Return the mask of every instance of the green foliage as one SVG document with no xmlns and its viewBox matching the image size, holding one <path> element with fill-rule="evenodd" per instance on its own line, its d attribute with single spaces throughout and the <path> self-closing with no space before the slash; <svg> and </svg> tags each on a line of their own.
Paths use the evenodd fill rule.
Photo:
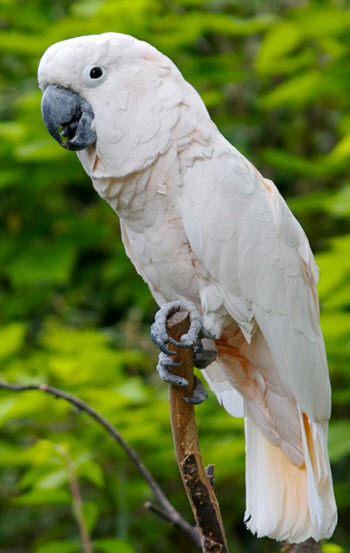
<svg viewBox="0 0 350 553">
<path fill-rule="evenodd" d="M 327 347 L 333 387 L 334 408 L 330 432 L 330 452 L 340 516 L 338 529 L 332 541 L 323 545 L 323 553 L 339 553 L 350 548 L 350 475 L 349 407 L 350 401 L 350 181 L 348 168 L 350 159 L 350 10 L 346 2 L 227 0 L 85 0 L 32 0 L 25 2 L 6 0 L 1 3 L 0 64 L 0 154 L 3 162 L 0 178 L 0 345 L 1 377 L 14 383 L 50 383 L 80 396 L 109 418 L 138 451 L 176 507 L 192 520 L 175 463 L 169 425 L 166 388 L 153 373 L 157 354 L 147 335 L 156 304 L 124 254 L 116 214 L 97 196 L 76 158 L 57 146 L 46 131 L 40 117 L 40 93 L 35 79 L 41 53 L 52 43 L 73 36 L 110 30 L 132 34 L 153 44 L 175 61 L 187 79 L 198 89 L 224 135 L 277 184 L 310 237 L 321 271 L 320 285 L 321 317 Z M 0 553 L 73 553 L 82 551 L 71 491 L 71 470 L 78 480 L 83 502 L 83 515 L 96 553 L 132 553 L 194 551 L 188 539 L 142 507 L 153 494 L 117 445 L 88 417 L 73 410 L 68 404 L 38 392 L 17 393 L 0 391 Z M 242 421 L 229 418 L 212 397 L 197 410 L 204 461 L 216 463 L 216 486 L 232 551 L 271 551 L 271 541 L 254 539 L 244 528 L 244 442 Z"/>
</svg>

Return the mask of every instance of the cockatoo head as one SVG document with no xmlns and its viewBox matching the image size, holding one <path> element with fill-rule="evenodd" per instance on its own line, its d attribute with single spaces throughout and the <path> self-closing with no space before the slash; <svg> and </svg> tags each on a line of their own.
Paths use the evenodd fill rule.
<svg viewBox="0 0 350 553">
<path fill-rule="evenodd" d="M 132 171 L 148 165 L 160 154 L 167 150 L 174 139 L 171 135 L 179 120 L 179 111 L 184 104 L 189 108 L 189 100 L 194 94 L 198 105 L 198 96 L 171 61 L 149 44 L 127 35 L 115 33 L 77 37 L 57 43 L 48 48 L 41 59 L 38 72 L 39 86 L 43 90 L 42 115 L 48 131 L 67 150 L 83 150 L 92 146 L 106 167 L 114 169 L 114 174 Z M 184 128 L 180 135 L 187 135 L 189 130 Z M 79 153 L 80 158 L 86 154 Z"/>
</svg>

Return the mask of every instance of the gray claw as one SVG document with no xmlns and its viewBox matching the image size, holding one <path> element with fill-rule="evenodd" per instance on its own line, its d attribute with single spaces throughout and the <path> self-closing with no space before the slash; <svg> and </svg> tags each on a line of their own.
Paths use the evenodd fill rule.
<svg viewBox="0 0 350 553">
<path fill-rule="evenodd" d="M 180 362 L 175 362 L 170 359 L 170 360 L 163 364 L 167 367 L 178 367 L 182 365 L 184 363 Z"/>
<path fill-rule="evenodd" d="M 164 354 L 172 356 L 176 353 L 171 351 L 164 345 L 169 341 L 169 338 L 167 334 L 164 330 L 156 328 L 156 322 L 152 324 L 151 329 L 150 336 L 152 340 L 160 349 Z"/>
<path fill-rule="evenodd" d="M 175 340 L 171 337 L 169 337 L 169 341 L 174 345 L 181 348 L 185 348 L 191 346 L 192 344 L 185 343 L 183 342 L 179 342 Z"/>
<path fill-rule="evenodd" d="M 181 387 L 185 387 L 188 385 L 188 381 L 184 378 L 173 373 L 168 369 L 169 366 L 176 367 L 182 365 L 182 362 L 177 363 L 173 362 L 166 354 L 160 352 L 158 360 L 157 370 L 161 379 L 165 382 L 173 384 L 175 386 Z"/>
<path fill-rule="evenodd" d="M 188 403 L 194 405 L 200 404 L 208 398 L 208 394 L 202 383 L 198 377 L 194 377 L 194 386 L 192 396 L 194 397 L 190 398 L 186 396 L 183 396 L 183 399 Z"/>
</svg>

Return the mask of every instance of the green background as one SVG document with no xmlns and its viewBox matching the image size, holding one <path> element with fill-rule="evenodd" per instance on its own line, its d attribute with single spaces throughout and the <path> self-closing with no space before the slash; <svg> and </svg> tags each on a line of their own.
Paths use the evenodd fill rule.
<svg viewBox="0 0 350 553">
<path fill-rule="evenodd" d="M 321 320 L 327 347 L 333 391 L 333 415 L 330 427 L 330 450 L 340 522 L 333 538 L 323 547 L 326 553 L 350 550 L 350 369 L 350 173 L 350 7 L 347 1 L 220 0 L 18 1 L 0 1 L 0 138 L 1 169 L 0 180 L 0 349 L 1 377 L 15 383 L 49 383 L 82 397 L 111 420 L 140 454 L 173 503 L 188 520 L 192 520 L 175 462 L 168 417 L 167 388 L 154 373 L 157 353 L 147 334 L 156 308 L 148 290 L 126 258 L 120 238 L 118 218 L 97 195 L 75 156 L 59 147 L 46 132 L 40 116 L 40 95 L 36 80 L 37 64 L 45 49 L 54 42 L 77 35 L 111 31 L 124 32 L 148 41 L 172 58 L 189 81 L 198 90 L 223 134 L 268 177 L 274 180 L 308 234 L 320 268 Z M 142 507 L 153 495 L 119 447 L 90 419 L 63 402 L 37 392 L 13 393 L 0 389 L 0 553 L 75 553 L 82 550 L 68 478 L 77 477 L 84 506 L 84 515 L 95 553 L 194 552 L 189 539 Z M 204 461 L 216 464 L 216 486 L 231 552 L 278 552 L 278 543 L 253 537 L 244 527 L 244 444 L 242 420 L 231 419 L 212 397 L 196 410 Z"/>
</svg>

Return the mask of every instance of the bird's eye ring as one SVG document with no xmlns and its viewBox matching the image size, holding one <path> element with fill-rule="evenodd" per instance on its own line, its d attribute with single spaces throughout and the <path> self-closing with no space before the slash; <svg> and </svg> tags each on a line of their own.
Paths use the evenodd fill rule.
<svg viewBox="0 0 350 553">
<path fill-rule="evenodd" d="M 98 86 L 103 83 L 107 75 L 106 71 L 103 67 L 95 65 L 91 65 L 91 66 L 85 68 L 84 72 L 84 76 L 86 84 L 89 87 L 94 87 Z"/>
</svg>

